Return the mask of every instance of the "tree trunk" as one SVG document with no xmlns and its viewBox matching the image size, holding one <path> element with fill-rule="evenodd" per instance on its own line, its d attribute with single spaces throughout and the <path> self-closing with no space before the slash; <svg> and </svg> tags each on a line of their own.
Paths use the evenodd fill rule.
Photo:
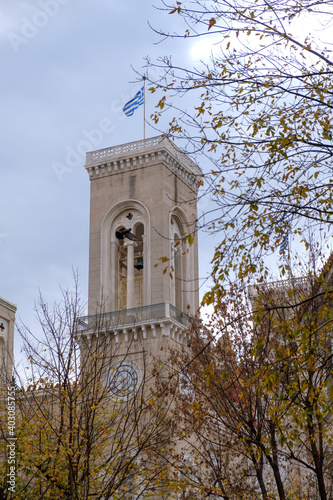
<svg viewBox="0 0 333 500">
<path fill-rule="evenodd" d="M 311 451 L 313 457 L 316 473 L 317 479 L 320 498 L 322 500 L 327 500 L 327 496 L 322 465 L 323 465 L 323 459 L 322 461 L 323 454 L 320 454 L 316 443 L 314 426 L 313 424 L 312 415 L 310 415 L 308 419 L 308 429 L 310 441 Z"/>
<path fill-rule="evenodd" d="M 260 464 L 252 454 L 252 460 L 254 464 L 255 469 L 258 483 L 259 483 L 260 488 L 263 500 L 268 500 L 268 496 L 263 476 L 263 456 L 261 456 L 260 460 Z"/>
<path fill-rule="evenodd" d="M 270 419 L 269 424 L 269 428 L 271 441 L 272 451 L 272 455 L 266 455 L 269 463 L 273 470 L 274 475 L 277 488 L 280 500 L 286 500 L 286 498 L 284 490 L 283 483 L 281 479 L 280 471 L 278 461 L 277 445 L 275 431 L 275 424 Z"/>
</svg>

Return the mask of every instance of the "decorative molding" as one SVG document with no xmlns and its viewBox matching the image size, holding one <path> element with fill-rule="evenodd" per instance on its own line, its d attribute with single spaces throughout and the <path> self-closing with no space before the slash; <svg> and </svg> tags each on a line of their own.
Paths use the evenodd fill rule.
<svg viewBox="0 0 333 500">
<path fill-rule="evenodd" d="M 17 309 L 17 305 L 14 304 L 8 301 L 1 297 L 0 298 L 0 305 L 4 306 L 5 308 L 9 309 L 13 312 L 16 313 Z"/>
<path fill-rule="evenodd" d="M 122 342 L 127 343 L 141 341 L 147 341 L 161 337 L 169 337 L 178 343 L 182 344 L 186 338 L 185 333 L 186 328 L 170 318 L 171 319 L 166 318 L 165 320 L 159 321 L 149 321 L 139 325 L 134 323 L 128 325 L 111 326 L 103 330 L 98 332 L 91 330 L 80 331 L 76 333 L 76 337 L 77 341 L 82 342 L 83 339 L 87 339 L 89 347 L 91 347 L 93 339 L 104 338 L 109 343 L 112 337 L 117 345 Z M 148 335 L 149 329 L 150 331 L 150 335 Z"/>
<path fill-rule="evenodd" d="M 275 281 L 264 283 L 260 283 L 253 285 L 248 285 L 248 294 L 251 300 L 256 298 L 272 290 L 276 293 L 285 293 L 289 290 L 295 288 L 303 290 L 304 292 L 308 290 L 310 286 L 309 276 L 304 276 L 302 277 L 292 277 L 288 279 Z"/>
<path fill-rule="evenodd" d="M 95 151 L 86 153 L 86 163 L 85 167 L 88 172 L 90 179 L 112 175 L 125 171 L 134 170 L 138 168 L 148 166 L 158 161 L 163 162 L 182 180 L 191 187 L 197 190 L 201 184 L 202 172 L 199 166 L 186 155 L 174 144 L 167 138 L 162 136 L 158 136 L 153 138 Z"/>
</svg>

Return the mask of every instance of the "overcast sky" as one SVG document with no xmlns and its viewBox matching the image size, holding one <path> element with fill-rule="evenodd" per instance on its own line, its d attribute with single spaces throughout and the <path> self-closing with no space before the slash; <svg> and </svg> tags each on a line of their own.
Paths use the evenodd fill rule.
<svg viewBox="0 0 333 500">
<path fill-rule="evenodd" d="M 176 17 L 163 14 L 153 7 L 150 0 L 17 0 L 13 1 L 1 0 L 0 21 L 1 93 L 1 143 L 0 296 L 18 305 L 17 316 L 30 326 L 34 325 L 34 302 L 39 289 L 50 303 L 59 296 L 59 284 L 66 288 L 72 286 L 72 268 L 78 269 L 83 299 L 87 298 L 88 278 L 89 197 L 89 178 L 84 168 L 85 158 L 84 150 L 91 150 L 143 139 L 142 113 L 138 110 L 131 119 L 121 112 L 124 103 L 136 94 L 139 87 L 132 66 L 139 70 L 144 66 L 144 56 L 156 57 L 177 50 L 177 56 L 185 61 L 193 55 L 189 41 L 157 44 L 159 38 L 150 28 L 147 21 L 158 28 L 163 26 L 172 31 L 171 22 L 177 22 Z M 147 96 L 147 116 L 153 111 L 157 97 Z M 147 127 L 146 136 L 155 136 L 159 133 Z"/>
</svg>

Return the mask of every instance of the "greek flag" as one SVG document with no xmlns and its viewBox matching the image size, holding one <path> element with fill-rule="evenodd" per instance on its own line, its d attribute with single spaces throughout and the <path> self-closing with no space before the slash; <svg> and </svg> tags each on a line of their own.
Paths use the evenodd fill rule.
<svg viewBox="0 0 333 500">
<path fill-rule="evenodd" d="M 134 98 L 129 101 L 124 105 L 123 110 L 127 117 L 128 116 L 132 116 L 134 112 L 138 107 L 144 103 L 144 88 L 142 85 L 142 87 L 137 93 Z"/>
<path fill-rule="evenodd" d="M 288 249 L 289 241 L 289 235 L 287 235 L 289 234 L 285 235 L 281 244 L 280 249 L 280 253 L 284 253 L 285 250 Z"/>
</svg>

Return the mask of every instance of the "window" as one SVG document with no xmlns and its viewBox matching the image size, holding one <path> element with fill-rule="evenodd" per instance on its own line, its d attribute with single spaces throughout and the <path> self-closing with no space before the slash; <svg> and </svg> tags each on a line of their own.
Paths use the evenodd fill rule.
<svg viewBox="0 0 333 500">
<path fill-rule="evenodd" d="M 150 235 L 149 214 L 144 205 L 132 200 L 122 202 L 111 209 L 104 218 L 102 225 L 101 238 L 101 271 L 100 278 L 102 298 L 102 302 L 105 306 L 106 311 L 124 310 L 143 306 L 149 304 L 151 295 L 150 286 L 151 277 L 150 272 Z"/>
</svg>

